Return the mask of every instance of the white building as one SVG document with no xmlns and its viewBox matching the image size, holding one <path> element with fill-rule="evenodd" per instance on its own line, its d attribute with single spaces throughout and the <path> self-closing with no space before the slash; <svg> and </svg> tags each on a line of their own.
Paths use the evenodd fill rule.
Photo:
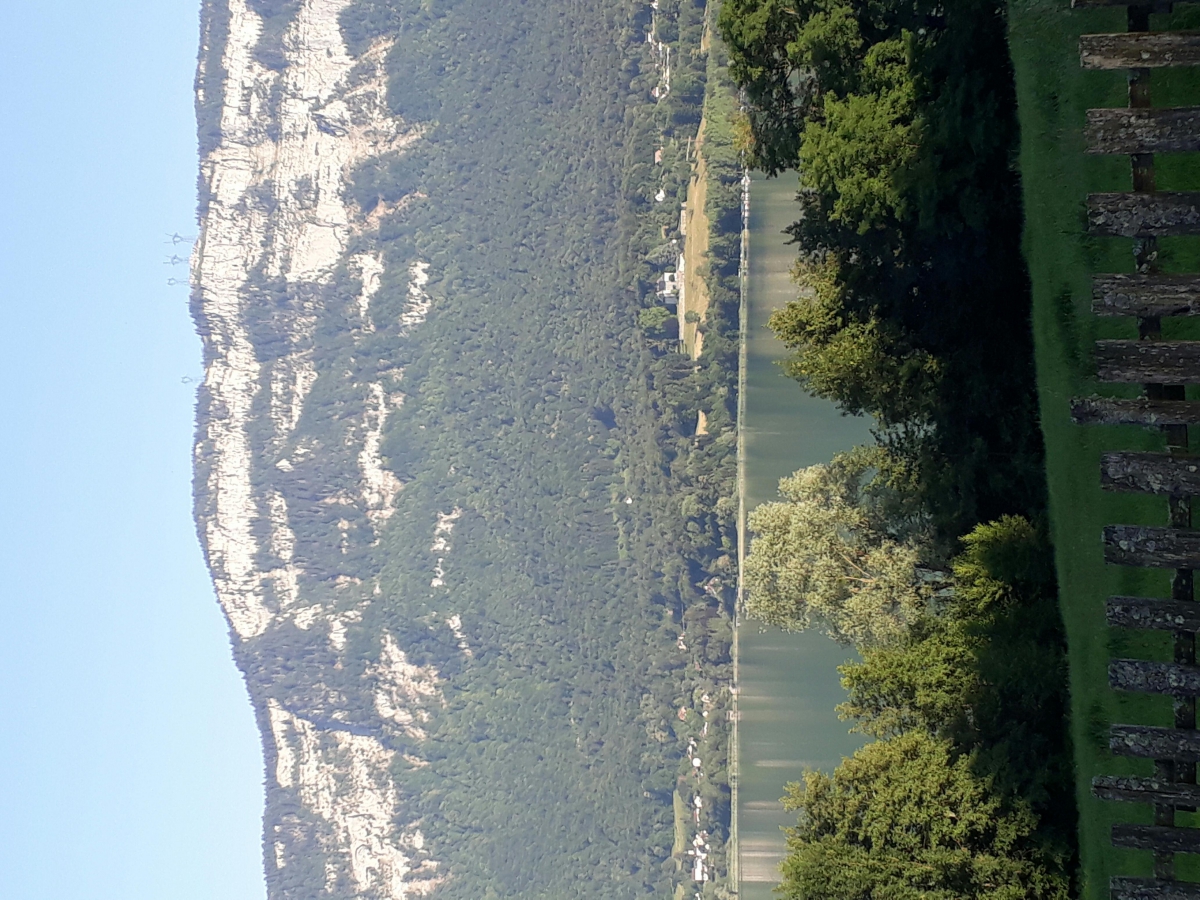
<svg viewBox="0 0 1200 900">
<path fill-rule="evenodd" d="M 678 293 L 681 285 L 677 277 L 677 272 L 665 272 L 659 279 L 656 286 L 656 294 L 668 305 L 675 305 L 678 301 Z"/>
</svg>

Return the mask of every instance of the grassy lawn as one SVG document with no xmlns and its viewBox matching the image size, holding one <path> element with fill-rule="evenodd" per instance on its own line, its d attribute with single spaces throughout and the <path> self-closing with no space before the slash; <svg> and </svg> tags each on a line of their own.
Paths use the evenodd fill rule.
<svg viewBox="0 0 1200 900">
<path fill-rule="evenodd" d="M 1061 602 L 1068 635 L 1084 897 L 1105 898 L 1111 874 L 1151 875 L 1150 853 L 1113 849 L 1108 836 L 1114 821 L 1151 822 L 1149 806 L 1094 801 L 1088 788 L 1093 774 L 1151 773 L 1151 762 L 1120 759 L 1107 753 L 1107 730 L 1110 722 L 1171 725 L 1170 701 L 1160 698 L 1117 694 L 1107 687 L 1107 663 L 1111 656 L 1170 659 L 1169 636 L 1107 629 L 1104 623 L 1104 599 L 1111 594 L 1169 596 L 1168 574 L 1107 566 L 1102 559 L 1101 530 L 1105 524 L 1167 524 L 1166 500 L 1102 492 L 1099 487 L 1099 455 L 1107 449 L 1162 449 L 1158 435 L 1140 428 L 1076 426 L 1069 421 L 1069 399 L 1090 395 L 1135 396 L 1138 390 L 1099 385 L 1093 379 L 1092 345 L 1098 337 L 1137 337 L 1133 319 L 1098 319 L 1090 313 L 1090 275 L 1133 270 L 1131 240 L 1089 238 L 1085 231 L 1084 200 L 1088 192 L 1131 189 L 1129 158 L 1085 156 L 1082 133 L 1087 108 L 1126 106 L 1126 80 L 1123 72 L 1084 72 L 1079 66 L 1078 37 L 1081 33 L 1126 31 L 1125 9 L 1070 11 L 1069 0 L 1015 0 L 1010 5 L 1010 39 L 1016 74 L 1022 132 L 1020 157 L 1026 215 L 1025 250 L 1033 281 L 1036 351 Z M 1152 81 L 1153 103 L 1164 106 L 1200 104 L 1200 77 L 1195 72 L 1157 70 Z M 1200 153 L 1156 158 L 1159 189 L 1200 189 Z M 1164 271 L 1200 271 L 1200 243 L 1194 238 L 1162 240 L 1160 258 Z M 1200 28 L 1200 8 L 1183 6 L 1175 16 L 1154 16 L 1152 28 Z M 1165 337 L 1198 337 L 1193 323 L 1164 322 Z M 1200 879 L 1200 867 L 1181 855 L 1177 863 L 1179 877 Z"/>
</svg>

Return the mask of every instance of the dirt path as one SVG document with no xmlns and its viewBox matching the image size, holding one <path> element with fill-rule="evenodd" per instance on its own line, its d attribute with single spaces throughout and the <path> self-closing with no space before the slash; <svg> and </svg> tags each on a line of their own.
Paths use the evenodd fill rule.
<svg viewBox="0 0 1200 900">
<path fill-rule="evenodd" d="M 695 311 L 703 323 L 709 303 L 707 286 L 702 274 L 706 262 L 709 242 L 709 222 L 706 212 L 707 168 L 703 153 L 703 142 L 706 122 L 702 119 L 699 127 L 695 144 L 696 157 L 689 185 L 685 210 L 686 234 L 684 240 L 684 284 L 678 308 L 680 334 L 685 350 L 694 359 L 699 358 L 703 344 L 703 335 L 698 332 L 697 324 L 686 321 L 688 311 Z"/>
</svg>

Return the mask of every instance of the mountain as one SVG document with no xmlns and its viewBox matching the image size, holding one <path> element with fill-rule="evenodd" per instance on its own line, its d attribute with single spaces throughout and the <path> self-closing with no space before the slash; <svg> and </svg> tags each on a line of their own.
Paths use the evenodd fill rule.
<svg viewBox="0 0 1200 900">
<path fill-rule="evenodd" d="M 734 156 L 708 174 L 714 228 L 704 340 L 698 356 L 678 350 L 654 284 L 674 262 L 701 114 L 720 66 L 705 38 L 711 10 L 686 0 L 203 0 L 196 98 L 200 146 L 199 233 L 192 259 L 192 307 L 207 370 L 197 401 L 195 510 L 198 532 L 262 734 L 265 762 L 264 866 L 270 898 L 507 898 L 724 896 L 727 880 L 731 609 L 735 576 L 736 243 L 719 232 L 738 229 Z"/>
</svg>

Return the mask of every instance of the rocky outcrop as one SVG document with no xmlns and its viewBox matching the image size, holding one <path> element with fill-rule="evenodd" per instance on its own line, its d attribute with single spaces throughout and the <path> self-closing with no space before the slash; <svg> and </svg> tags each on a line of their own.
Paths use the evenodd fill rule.
<svg viewBox="0 0 1200 900">
<path fill-rule="evenodd" d="M 282 36 L 283 65 L 267 67 L 256 55 L 264 24 L 247 0 L 215 0 L 204 39 L 224 44 L 202 48 L 197 100 L 210 135 L 201 160 L 201 228 L 192 259 L 195 315 L 205 348 L 206 374 L 199 402 L 196 453 L 196 518 L 217 593 L 264 729 L 268 768 L 267 882 L 277 888 L 315 843 L 325 864 L 325 895 L 360 895 L 394 900 L 426 894 L 440 881 L 436 861 L 429 858 L 418 823 L 407 818 L 392 774 L 398 755 L 415 766 L 429 711 L 442 703 L 437 670 L 412 664 L 392 635 L 384 635 L 377 662 L 356 674 L 343 664 L 349 635 L 372 598 L 360 574 L 332 573 L 298 534 L 299 523 L 333 517 L 344 556 L 373 540 L 353 524 L 363 518 L 373 530 L 388 520 L 402 483 L 383 463 L 380 443 L 388 414 L 404 400 L 396 388 L 402 372 L 358 385 L 352 372 L 324 371 L 313 352 L 314 330 L 338 280 L 355 276 L 362 282 L 353 306 L 358 331 L 418 328 L 431 307 L 424 290 L 428 266 L 416 259 L 401 270 L 409 282 L 407 307 L 394 323 L 374 322 L 371 306 L 387 267 L 380 252 L 351 252 L 351 243 L 372 227 L 344 191 L 356 166 L 380 154 L 401 153 L 420 139 L 420 130 L 389 114 L 381 43 L 354 59 L 342 41 L 338 17 L 350 0 L 302 0 Z M 360 399 L 360 407 L 339 414 L 345 446 L 339 454 L 320 453 L 319 442 L 301 429 L 313 388 L 321 378 L 342 379 Z M 278 662 L 284 642 L 321 661 L 281 680 Z M 305 470 L 318 455 L 337 477 L 315 478 Z"/>
</svg>

